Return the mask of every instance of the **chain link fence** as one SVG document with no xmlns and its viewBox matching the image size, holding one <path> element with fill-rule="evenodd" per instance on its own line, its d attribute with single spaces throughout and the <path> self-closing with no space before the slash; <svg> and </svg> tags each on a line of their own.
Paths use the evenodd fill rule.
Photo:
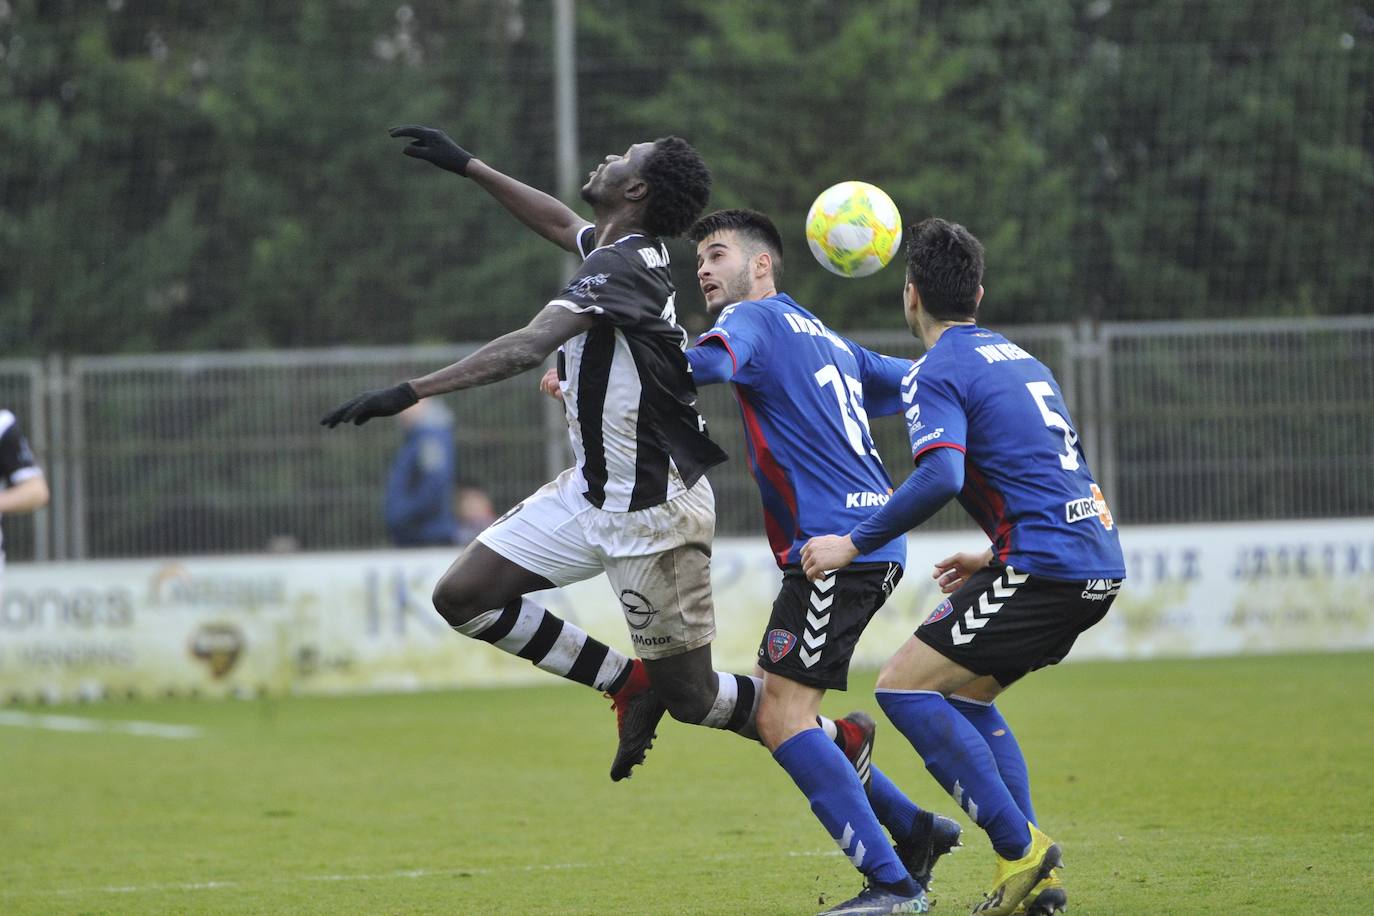
<svg viewBox="0 0 1374 916">
<path fill-rule="evenodd" d="M 67 361 L 0 361 L 0 398 L 16 411 L 51 481 L 54 502 L 42 513 L 5 519 L 5 545 L 12 560 L 363 548 L 385 545 L 382 499 L 386 470 L 402 434 L 393 420 L 327 431 L 317 423 L 323 412 L 355 393 L 444 366 L 476 348 L 469 345 L 75 358 Z M 1374 316 L 1324 320 L 1032 326 L 1000 328 L 1050 366 L 1061 382 L 1088 458 L 1119 520 L 1126 524 L 1374 516 Z M 535 372 L 445 399 L 454 414 L 460 480 L 482 486 L 501 511 L 543 484 L 571 461 L 561 406 L 537 393 Z M 699 406 L 731 461 L 712 472 L 720 534 L 751 536 L 763 528 L 734 397 L 726 385 L 704 389 Z M 874 437 L 896 483 L 909 472 L 907 436 L 900 416 L 873 419 Z M 896 331 L 854 335 L 864 346 L 893 355 L 918 357 L 920 343 Z M 939 529 L 971 526 L 961 509 L 952 504 L 928 524 Z"/>
<path fill-rule="evenodd" d="M 1374 515 L 1374 317 L 1306 322 L 1279 321 L 1112 324 L 1102 326 L 1095 377 L 1105 450 L 1100 473 L 1114 484 L 1108 495 L 1123 519 L 1137 522 L 1220 521 L 1319 518 Z"/>
</svg>

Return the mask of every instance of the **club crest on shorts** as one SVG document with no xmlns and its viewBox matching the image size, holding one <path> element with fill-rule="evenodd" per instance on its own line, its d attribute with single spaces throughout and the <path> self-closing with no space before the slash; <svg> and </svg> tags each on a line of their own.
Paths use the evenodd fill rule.
<svg viewBox="0 0 1374 916">
<path fill-rule="evenodd" d="M 950 615 L 953 610 L 952 602 L 948 599 L 944 599 L 934 610 L 925 621 L 923 625 L 927 625 L 935 623 Z"/>
<path fill-rule="evenodd" d="M 797 637 L 790 632 L 782 629 L 773 629 L 767 634 L 766 643 L 767 652 L 771 662 L 776 663 L 790 652 L 797 642 Z"/>
</svg>

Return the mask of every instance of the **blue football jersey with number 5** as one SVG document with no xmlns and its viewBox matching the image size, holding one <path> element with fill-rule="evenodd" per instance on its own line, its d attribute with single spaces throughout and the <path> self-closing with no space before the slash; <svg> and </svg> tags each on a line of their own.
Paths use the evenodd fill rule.
<svg viewBox="0 0 1374 916">
<path fill-rule="evenodd" d="M 836 334 L 784 293 L 761 300 L 740 302 L 722 310 L 714 326 L 698 339 L 698 345 L 722 345 L 730 354 L 733 370 L 731 377 L 745 427 L 751 470 L 760 490 L 769 542 L 780 567 L 800 562 L 800 547 L 813 536 L 846 533 L 888 500 L 893 486 L 872 442 L 868 417 L 901 411 L 900 384 L 913 362 L 874 353 Z M 856 558 L 855 562 L 905 562 L 905 540 L 902 536 Z"/>
<path fill-rule="evenodd" d="M 1093 479 L 1058 384 L 1047 367 L 1001 335 L 976 326 L 949 327 L 904 378 L 902 395 L 914 459 L 932 448 L 956 448 L 965 455 L 965 484 L 958 500 L 991 538 L 994 555 L 1016 570 L 1056 579 L 1124 578 L 1125 570 L 1118 532 L 1101 490 Z"/>
</svg>

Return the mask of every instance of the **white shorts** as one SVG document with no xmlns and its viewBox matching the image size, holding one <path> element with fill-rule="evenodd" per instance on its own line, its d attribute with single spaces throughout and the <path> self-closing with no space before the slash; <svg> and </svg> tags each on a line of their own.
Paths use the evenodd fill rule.
<svg viewBox="0 0 1374 916">
<path fill-rule="evenodd" d="M 595 507 L 585 499 L 580 474 L 569 468 L 481 532 L 477 539 L 504 558 L 560 587 L 605 573 L 620 600 L 636 653 L 646 659 L 674 656 L 710 643 L 715 633 L 709 564 L 714 527 L 714 496 L 705 477 L 685 492 L 657 506 L 631 512 L 610 512 Z"/>
</svg>

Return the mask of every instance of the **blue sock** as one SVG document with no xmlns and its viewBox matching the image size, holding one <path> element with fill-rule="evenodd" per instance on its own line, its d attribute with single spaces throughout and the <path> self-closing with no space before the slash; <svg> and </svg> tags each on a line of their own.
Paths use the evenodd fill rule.
<svg viewBox="0 0 1374 916">
<path fill-rule="evenodd" d="M 879 821 L 887 830 L 894 840 L 903 841 L 910 835 L 920 808 L 913 802 L 880 770 L 876 766 L 872 766 L 870 771 L 871 777 L 870 788 L 868 796 L 870 804 Z"/>
<path fill-rule="evenodd" d="M 1027 820 L 998 774 L 997 763 L 987 743 L 973 726 L 939 693 L 928 691 L 896 691 L 879 689 L 877 693 L 878 702 L 890 720 L 907 738 L 923 760 L 927 769 L 989 836 L 998 855 L 1008 859 L 1017 859 L 1025 855 L 1031 842 Z"/>
<path fill-rule="evenodd" d="M 996 761 L 999 774 L 1018 807 L 1030 822 L 1039 826 L 1032 806 L 1027 765 L 1019 745 L 1006 720 L 992 703 L 951 696 L 949 703 L 964 716 L 983 737 L 991 750 Z"/>
<path fill-rule="evenodd" d="M 853 864 L 873 882 L 891 886 L 913 896 L 920 890 L 896 856 L 871 808 L 855 770 L 843 753 L 820 728 L 803 730 L 779 746 L 773 756 L 807 797 L 814 813 Z"/>
</svg>

